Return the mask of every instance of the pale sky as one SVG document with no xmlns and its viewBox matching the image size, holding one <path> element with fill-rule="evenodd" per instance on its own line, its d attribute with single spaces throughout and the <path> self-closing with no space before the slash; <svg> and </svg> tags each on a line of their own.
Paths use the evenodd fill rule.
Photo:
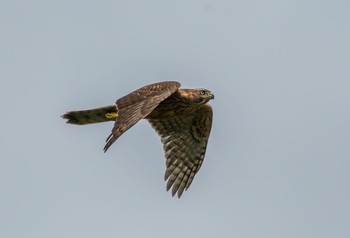
<svg viewBox="0 0 350 238">
<path fill-rule="evenodd" d="M 0 193 L 0 238 L 27 238 L 160 237 L 319 238 L 350 238 L 350 172 L 350 2 L 338 0 L 330 1 L 295 0 L 239 1 L 208 0 L 90 1 L 27 1 L 14 0 L 0 2 L 0 104 L 1 108 Z M 147 122 L 143 120 L 126 133 L 104 154 L 102 149 L 113 123 L 84 126 L 67 125 L 60 117 L 65 111 L 91 108 L 113 104 L 120 97 L 146 84 L 167 80 L 180 81 L 183 88 L 200 87 L 210 89 L 215 95 L 215 100 L 210 102 L 214 110 L 214 122 L 204 163 L 188 191 L 179 199 L 166 192 L 164 180 L 165 160 L 160 139 Z"/>
</svg>

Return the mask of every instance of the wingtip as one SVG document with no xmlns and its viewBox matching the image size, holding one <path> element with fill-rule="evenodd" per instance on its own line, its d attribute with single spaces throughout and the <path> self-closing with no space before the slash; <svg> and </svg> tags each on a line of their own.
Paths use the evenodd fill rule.
<svg viewBox="0 0 350 238">
<path fill-rule="evenodd" d="M 106 152 L 107 151 L 109 147 L 108 143 L 104 146 L 103 150 L 105 154 Z"/>
<path fill-rule="evenodd" d="M 173 197 L 177 195 L 178 200 L 182 195 L 183 191 L 179 191 L 178 189 L 172 189 L 171 194 L 172 196 Z M 166 189 L 167 193 L 170 189 L 171 188 L 173 187 L 170 186 L 169 188 L 167 185 Z"/>
<path fill-rule="evenodd" d="M 180 199 L 182 195 L 182 193 L 178 192 L 177 193 L 177 198 Z"/>
</svg>

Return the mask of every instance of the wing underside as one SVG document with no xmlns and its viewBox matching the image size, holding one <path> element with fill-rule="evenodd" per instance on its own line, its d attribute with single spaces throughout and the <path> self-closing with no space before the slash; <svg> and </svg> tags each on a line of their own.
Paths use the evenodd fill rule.
<svg viewBox="0 0 350 238">
<path fill-rule="evenodd" d="M 165 119 L 147 119 L 160 136 L 163 144 L 166 160 L 166 170 L 164 178 L 167 182 L 167 190 L 172 189 L 172 193 L 173 197 L 177 193 L 178 197 L 181 197 L 182 193 L 190 187 L 194 177 L 200 168 L 203 162 L 205 154 L 212 123 L 212 110 L 209 105 L 205 105 L 198 109 L 191 115 L 181 116 Z"/>
</svg>

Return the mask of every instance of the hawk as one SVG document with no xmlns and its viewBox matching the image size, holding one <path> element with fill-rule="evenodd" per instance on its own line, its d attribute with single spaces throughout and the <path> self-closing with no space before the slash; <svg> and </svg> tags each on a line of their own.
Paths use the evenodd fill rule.
<svg viewBox="0 0 350 238">
<path fill-rule="evenodd" d="M 166 81 L 152 84 L 142 87 L 117 100 L 114 105 L 88 110 L 68 112 L 62 116 L 70 124 L 82 125 L 110 121 L 114 121 L 115 123 L 111 133 L 107 139 L 104 151 L 106 152 L 111 145 L 125 132 L 134 125 L 141 119 L 146 119 L 156 131 L 161 138 L 166 159 L 166 169 L 164 180 L 167 180 L 167 191 L 172 187 L 172 197 L 177 193 L 179 199 L 183 192 L 189 188 L 192 182 L 194 177 L 203 163 L 209 136 L 211 130 L 213 114 L 211 106 L 207 102 L 215 97 L 212 92 L 206 89 L 179 89 L 181 84 L 174 81 Z"/>
</svg>

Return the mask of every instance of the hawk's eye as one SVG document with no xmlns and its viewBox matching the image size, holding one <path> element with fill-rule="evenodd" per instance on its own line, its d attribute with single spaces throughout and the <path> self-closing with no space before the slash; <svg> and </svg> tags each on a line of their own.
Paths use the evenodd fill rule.
<svg viewBox="0 0 350 238">
<path fill-rule="evenodd" d="M 203 89 L 201 92 L 200 90 L 200 95 L 205 95 L 206 93 L 205 89 L 204 91 Z"/>
</svg>

